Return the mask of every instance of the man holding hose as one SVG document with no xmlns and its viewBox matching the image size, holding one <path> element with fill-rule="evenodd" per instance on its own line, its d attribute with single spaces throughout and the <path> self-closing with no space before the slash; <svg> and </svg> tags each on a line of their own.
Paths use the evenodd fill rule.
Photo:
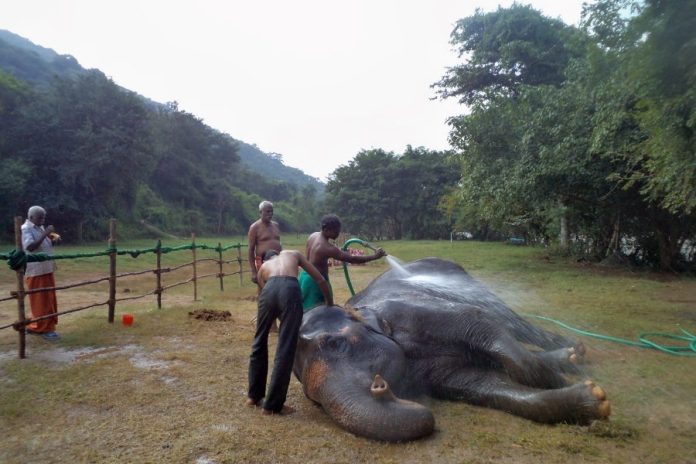
<svg viewBox="0 0 696 464">
<path fill-rule="evenodd" d="M 307 259 L 313 264 L 325 279 L 329 283 L 328 268 L 328 259 L 333 258 L 340 261 L 357 264 L 372 261 L 387 255 L 382 248 L 376 248 L 374 254 L 367 256 L 356 256 L 342 250 L 329 241 L 337 239 L 341 230 L 341 221 L 335 214 L 327 214 L 321 220 L 321 231 L 312 233 L 307 241 L 306 250 Z M 304 313 L 315 307 L 326 303 L 322 293 L 312 278 L 305 271 L 300 271 L 299 278 L 302 293 Z"/>
</svg>

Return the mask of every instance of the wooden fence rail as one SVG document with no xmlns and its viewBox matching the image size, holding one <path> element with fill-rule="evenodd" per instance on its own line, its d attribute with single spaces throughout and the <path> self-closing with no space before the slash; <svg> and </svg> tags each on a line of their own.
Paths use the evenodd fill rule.
<svg viewBox="0 0 696 464">
<path fill-rule="evenodd" d="M 228 246 L 237 250 L 237 258 L 224 260 L 222 246 L 220 242 L 215 250 L 218 254 L 218 258 L 197 258 L 195 234 L 192 234 L 192 261 L 172 267 L 162 267 L 162 241 L 158 241 L 155 251 L 156 255 L 156 268 L 117 274 L 116 221 L 112 218 L 110 222 L 109 251 L 109 276 L 75 283 L 52 287 L 24 290 L 24 268 L 16 269 L 17 289 L 11 292 L 9 297 L 1 298 L 0 302 L 17 299 L 18 320 L 13 323 L 0 326 L 0 330 L 12 327 L 17 331 L 19 336 L 18 347 L 18 354 L 21 359 L 26 358 L 26 332 L 25 327 L 30 323 L 100 306 L 108 306 L 108 323 L 114 323 L 116 303 L 143 298 L 152 295 L 156 295 L 158 308 L 162 307 L 162 293 L 170 289 L 193 282 L 193 300 L 198 301 L 198 291 L 197 282 L 201 279 L 216 276 L 219 280 L 220 290 L 224 291 L 223 277 L 228 276 L 239 275 L 240 281 L 240 287 L 243 283 L 244 263 L 242 259 L 241 248 L 246 245 L 240 244 Z M 51 291 L 58 291 L 98 283 L 109 281 L 108 299 L 103 302 L 86 305 L 35 318 L 27 318 L 25 311 L 25 297 L 30 294 Z M 139 275 L 153 273 L 156 277 L 156 287 L 151 291 L 143 294 L 120 298 L 116 298 L 116 285 L 119 278 Z M 179 270 L 188 266 L 192 266 L 192 276 L 186 280 L 162 286 L 162 274 Z M 218 264 L 218 271 L 213 273 L 198 275 L 197 263 L 214 262 Z M 21 234 L 22 217 L 15 217 L 15 245 L 18 251 L 22 249 Z M 238 271 L 224 273 L 224 264 L 234 264 L 238 264 Z M 203 245 L 199 248 L 212 248 Z"/>
</svg>

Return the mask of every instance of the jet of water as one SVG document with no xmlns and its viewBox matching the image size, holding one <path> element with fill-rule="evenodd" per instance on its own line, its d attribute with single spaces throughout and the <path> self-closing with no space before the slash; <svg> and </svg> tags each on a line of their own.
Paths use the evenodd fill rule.
<svg viewBox="0 0 696 464">
<path fill-rule="evenodd" d="M 391 255 L 386 255 L 386 259 L 389 264 L 391 268 L 393 273 L 398 277 L 404 278 L 410 276 L 410 272 L 404 267 L 404 262 L 395 257 Z"/>
</svg>

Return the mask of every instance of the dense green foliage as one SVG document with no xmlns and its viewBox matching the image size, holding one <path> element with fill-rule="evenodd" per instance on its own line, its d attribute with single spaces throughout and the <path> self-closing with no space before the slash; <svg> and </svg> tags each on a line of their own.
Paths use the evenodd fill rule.
<svg viewBox="0 0 696 464">
<path fill-rule="evenodd" d="M 347 231 L 367 239 L 442 238 L 450 237 L 451 223 L 438 209 L 439 201 L 449 187 L 454 186 L 459 178 L 459 174 L 449 160 L 450 153 L 431 151 L 421 148 L 413 148 L 409 146 L 401 156 L 378 149 L 362 151 L 347 165 L 339 167 L 333 172 L 327 185 L 327 208 L 339 214 Z"/>
<path fill-rule="evenodd" d="M 3 33 L 0 37 L 0 166 L 4 177 L 0 187 L 0 217 L 5 218 L 1 231 L 6 239 L 12 235 L 12 216 L 25 214 L 30 205 L 39 204 L 47 208 L 50 220 L 67 240 L 102 239 L 106 236 L 108 218 L 115 217 L 124 224 L 118 229 L 127 235 L 159 230 L 181 235 L 210 232 L 218 234 L 245 232 L 249 224 L 258 218 L 257 206 L 264 198 L 276 202 L 277 219 L 284 231 L 308 231 L 314 228 L 320 214 L 317 197 L 323 184 L 244 144 L 252 153 L 249 167 L 239 157 L 239 141 L 204 124 L 199 118 L 178 109 L 176 103 L 156 104 L 118 86 L 100 72 L 83 70 L 77 63 L 64 74 L 56 64 L 67 59 L 11 34 Z M 264 156 L 273 167 L 273 173 L 253 171 L 253 162 L 263 163 Z"/>
<path fill-rule="evenodd" d="M 696 5 L 692 2 L 645 0 L 632 11 L 624 0 L 601 0 L 586 7 L 582 30 L 545 17 L 528 6 L 517 5 L 490 13 L 479 12 L 458 22 L 450 38 L 465 62 L 450 69 L 435 86 L 443 98 L 456 97 L 470 108 L 470 113 L 450 119 L 452 144 L 456 147 L 461 168 L 461 183 L 441 202 L 458 224 L 483 236 L 522 234 L 529 240 L 550 243 L 558 241 L 563 248 L 594 259 L 626 255 L 636 261 L 658 265 L 663 269 L 680 269 L 695 259 L 692 245 L 696 236 Z"/>
</svg>

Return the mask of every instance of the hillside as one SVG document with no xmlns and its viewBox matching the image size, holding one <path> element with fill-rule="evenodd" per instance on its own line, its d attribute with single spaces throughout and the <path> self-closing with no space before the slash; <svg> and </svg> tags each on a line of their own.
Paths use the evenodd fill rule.
<svg viewBox="0 0 696 464">
<path fill-rule="evenodd" d="M 0 30 L 0 68 L 19 79 L 34 85 L 43 85 L 47 83 L 55 76 L 65 77 L 78 75 L 86 71 L 72 55 L 60 55 L 53 50 L 33 44 L 32 42 L 7 30 Z"/>
<path fill-rule="evenodd" d="M 317 223 L 324 184 L 300 171 L 284 165 L 279 155 L 269 154 L 205 124 L 202 118 L 179 109 L 176 102 L 158 103 L 116 84 L 98 69 L 84 69 L 75 58 L 37 45 L 8 31 L 0 31 L 0 170 L 8 180 L 0 185 L 0 238 L 12 236 L 12 217 L 25 214 L 31 204 L 42 204 L 65 236 L 77 241 L 103 238 L 108 218 L 117 218 L 131 236 L 148 233 L 139 226 L 144 222 L 169 234 L 186 236 L 191 233 L 240 234 L 258 217 L 257 205 L 263 200 L 272 200 L 277 206 L 277 219 L 285 230 L 308 231 Z M 29 179 L 48 178 L 52 182 L 32 183 Z"/>
<path fill-rule="evenodd" d="M 61 77 L 69 77 L 87 73 L 86 69 L 81 66 L 76 58 L 70 55 L 61 55 L 49 48 L 34 44 L 29 40 L 9 31 L 0 29 L 0 69 L 23 81 L 39 86 L 47 85 L 54 76 Z M 319 194 L 323 196 L 324 184 L 314 177 L 309 176 L 299 169 L 284 165 L 281 160 L 260 150 L 254 145 L 235 139 L 238 144 L 240 160 L 250 170 L 258 173 L 266 178 L 298 185 L 298 186 L 313 185 Z M 140 96 L 150 107 L 164 107 L 162 103 L 154 102 L 146 97 Z"/>
<path fill-rule="evenodd" d="M 255 146 L 238 140 L 238 153 L 243 164 L 251 170 L 255 171 L 268 178 L 279 179 L 288 182 L 296 184 L 300 186 L 311 185 L 315 187 L 320 197 L 323 196 L 325 185 L 316 178 L 309 176 L 299 169 L 287 166 L 276 156 L 264 152 Z"/>
</svg>

